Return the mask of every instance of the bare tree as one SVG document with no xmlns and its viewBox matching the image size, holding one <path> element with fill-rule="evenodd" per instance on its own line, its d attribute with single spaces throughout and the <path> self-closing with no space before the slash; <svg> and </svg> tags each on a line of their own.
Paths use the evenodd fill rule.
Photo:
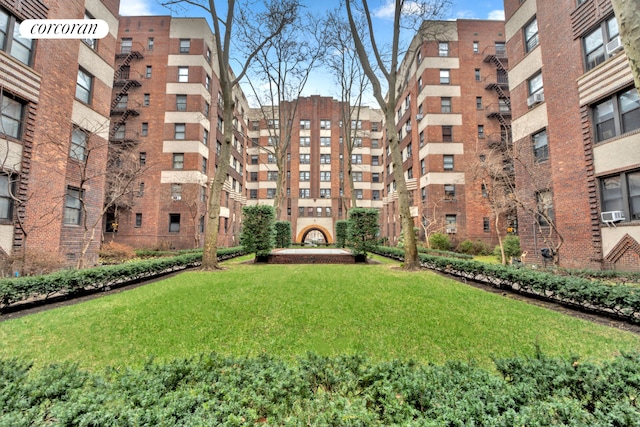
<svg viewBox="0 0 640 427">
<path fill-rule="evenodd" d="M 161 3 L 169 7 L 184 4 L 199 7 L 209 14 L 213 23 L 215 38 L 215 52 L 223 110 L 223 138 L 214 178 L 210 186 L 208 212 L 202 264 L 202 270 L 211 270 L 219 268 L 217 257 L 218 240 L 220 219 L 221 197 L 224 184 L 227 179 L 234 136 L 234 116 L 236 104 L 233 92 L 245 75 L 256 56 L 270 41 L 281 33 L 297 16 L 300 5 L 299 0 L 265 0 L 264 2 L 227 0 L 224 11 L 221 15 L 214 0 L 169 0 Z M 239 67 L 239 72 L 234 75 L 231 69 L 231 61 L 233 48 L 244 57 Z M 244 42 L 240 47 L 234 44 Z"/>
<path fill-rule="evenodd" d="M 322 58 L 326 49 L 324 38 L 325 32 L 317 18 L 309 15 L 299 15 L 287 28 L 263 46 L 255 58 L 250 84 L 260 108 L 263 118 L 268 125 L 269 139 L 268 147 L 261 148 L 274 156 L 278 172 L 274 205 L 276 212 L 276 220 L 281 220 L 284 210 L 287 164 L 287 154 L 291 145 L 294 122 L 297 116 L 298 102 L 313 68 Z"/>
<path fill-rule="evenodd" d="M 362 136 L 357 125 L 360 121 L 363 99 L 369 85 L 359 60 L 348 23 L 340 13 L 340 9 L 329 14 L 325 22 L 326 31 L 333 36 L 327 40 L 328 53 L 324 62 L 326 67 L 330 70 L 338 85 L 340 101 L 340 115 L 343 125 L 341 130 L 342 132 L 344 152 L 342 170 L 346 171 L 346 176 L 350 191 L 351 207 L 357 207 L 357 200 L 354 187 L 352 158 L 353 150 Z M 341 179 L 340 188 L 344 188 L 344 178 Z M 343 198 L 345 210 L 349 207 Z M 357 27 L 363 28 L 364 24 L 360 22 Z M 357 126 L 349 125 L 353 120 Z"/>
<path fill-rule="evenodd" d="M 419 267 L 417 244 L 414 231 L 414 223 L 410 210 L 410 200 L 403 169 L 402 155 L 399 145 L 399 135 L 395 125 L 395 111 L 400 93 L 399 65 L 398 58 L 402 55 L 400 41 L 402 28 L 425 36 L 429 34 L 430 21 L 440 18 L 449 5 L 449 0 L 410 1 L 404 0 L 394 0 L 392 45 L 389 52 L 383 52 L 377 40 L 372 20 L 372 14 L 367 0 L 345 0 L 350 28 L 362 67 L 372 86 L 373 94 L 385 116 L 387 143 L 390 149 L 394 175 L 398 196 L 400 220 L 404 236 L 404 269 L 414 269 Z M 413 57 L 418 44 L 413 44 L 404 54 L 409 58 Z M 367 22 L 364 30 L 357 26 L 359 15 Z M 387 92 L 385 97 L 382 79 L 386 85 Z"/>
<path fill-rule="evenodd" d="M 629 60 L 630 67 L 633 74 L 636 88 L 640 91 L 640 3 L 636 0 L 611 0 L 612 5 L 619 25 L 620 37 L 624 47 L 625 52 Z"/>
</svg>

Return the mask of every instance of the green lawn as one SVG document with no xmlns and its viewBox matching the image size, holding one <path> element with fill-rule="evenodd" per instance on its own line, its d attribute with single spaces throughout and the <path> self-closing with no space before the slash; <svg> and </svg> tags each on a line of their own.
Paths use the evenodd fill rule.
<svg viewBox="0 0 640 427">
<path fill-rule="evenodd" d="M 239 355 L 255 355 L 264 352 L 290 359 L 310 351 L 326 355 L 362 352 L 379 361 L 397 358 L 441 363 L 448 359 L 475 360 L 484 366 L 491 366 L 491 356 L 507 356 L 532 353 L 536 345 L 549 355 L 580 355 L 587 358 L 608 358 L 623 350 L 640 349 L 640 336 L 593 324 L 471 287 L 426 271 L 405 272 L 388 263 L 376 265 L 259 265 L 230 262 L 226 271 L 210 273 L 189 272 L 121 293 L 0 323 L 0 356 L 22 356 L 39 364 L 74 359 L 85 367 L 140 365 L 151 355 L 163 360 L 205 352 Z"/>
</svg>

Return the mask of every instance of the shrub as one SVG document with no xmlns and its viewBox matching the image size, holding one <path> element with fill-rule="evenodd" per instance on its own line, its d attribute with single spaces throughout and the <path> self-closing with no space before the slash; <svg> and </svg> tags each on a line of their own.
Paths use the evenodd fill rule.
<svg viewBox="0 0 640 427">
<path fill-rule="evenodd" d="M 292 234 L 291 227 L 291 223 L 288 221 L 278 221 L 274 223 L 275 235 L 275 247 L 280 248 L 286 248 L 291 246 Z"/>
<path fill-rule="evenodd" d="M 373 251 L 377 245 L 377 236 L 379 229 L 378 217 L 379 213 L 377 209 L 355 208 L 351 208 L 348 214 L 348 225 L 347 229 L 348 245 L 352 248 L 355 255 L 366 256 L 368 252 Z"/>
<path fill-rule="evenodd" d="M 474 243 L 471 240 L 467 239 L 459 244 L 457 248 L 457 251 L 461 253 L 472 255 L 476 254 L 475 253 Z"/>
<path fill-rule="evenodd" d="M 521 255 L 520 240 L 518 236 L 507 236 L 503 241 L 503 245 L 506 258 L 508 260 L 512 257 L 518 257 Z M 501 260 L 501 256 L 500 247 L 496 246 L 494 250 L 494 254 L 500 262 Z"/>
<path fill-rule="evenodd" d="M 111 242 L 103 244 L 100 250 L 99 255 L 102 260 L 104 264 L 115 264 L 123 262 L 132 259 L 136 257 L 136 253 L 133 248 L 127 245 L 111 241 Z"/>
<path fill-rule="evenodd" d="M 430 245 L 432 249 L 444 250 L 447 251 L 451 250 L 451 242 L 449 236 L 445 234 L 441 233 L 433 233 L 429 238 Z"/>
<path fill-rule="evenodd" d="M 27 276 L 32 276 L 46 274 L 54 272 L 64 268 L 66 264 L 66 260 L 61 254 L 49 251 L 45 251 L 38 249 L 27 249 L 25 256 L 20 252 L 15 253 L 8 257 L 4 260 L 3 271 L 3 276 L 13 276 L 17 271 L 20 275 Z"/>
<path fill-rule="evenodd" d="M 336 247 L 340 248 L 344 248 L 346 244 L 348 224 L 348 221 L 344 220 L 337 220 L 336 223 Z"/>
<path fill-rule="evenodd" d="M 246 253 L 255 253 L 257 257 L 261 257 L 268 256 L 274 246 L 275 240 L 274 224 L 275 218 L 275 210 L 273 206 L 261 205 L 256 205 L 252 206 L 247 206 L 243 207 L 243 227 L 240 238 L 240 242 Z"/>
</svg>

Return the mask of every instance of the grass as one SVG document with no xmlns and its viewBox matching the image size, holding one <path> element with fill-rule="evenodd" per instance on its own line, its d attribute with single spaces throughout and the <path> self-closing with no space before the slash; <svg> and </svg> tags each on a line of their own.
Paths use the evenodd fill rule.
<svg viewBox="0 0 640 427">
<path fill-rule="evenodd" d="M 379 361 L 397 358 L 439 363 L 452 359 L 477 361 L 482 366 L 492 366 L 491 357 L 533 353 L 535 346 L 550 355 L 577 355 L 598 359 L 613 357 L 620 350 L 640 349 L 640 336 L 594 324 L 474 288 L 426 271 L 406 272 L 395 268 L 395 262 L 372 265 L 258 265 L 233 262 L 221 273 L 188 272 L 125 292 L 0 323 L 0 356 L 18 356 L 32 360 L 38 365 L 65 360 L 78 361 L 82 367 L 96 369 L 106 366 L 139 366 L 152 356 L 162 360 L 208 352 L 236 355 L 256 355 L 264 352 L 290 359 L 310 351 L 325 355 L 364 353 Z"/>
</svg>

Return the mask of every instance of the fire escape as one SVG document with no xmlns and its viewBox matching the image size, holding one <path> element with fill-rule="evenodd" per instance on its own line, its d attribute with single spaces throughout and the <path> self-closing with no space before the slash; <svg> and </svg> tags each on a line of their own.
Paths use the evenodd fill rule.
<svg viewBox="0 0 640 427">
<path fill-rule="evenodd" d="M 141 86 L 140 77 L 130 70 L 130 65 L 133 60 L 138 60 L 144 58 L 141 50 L 134 50 L 131 45 L 122 45 L 119 53 L 116 54 L 116 61 L 123 59 L 114 73 L 114 88 L 119 88 L 119 91 L 112 100 L 110 114 L 112 118 L 112 125 L 109 136 L 110 142 L 133 142 L 135 139 L 132 132 L 126 132 L 126 128 L 125 124 L 129 117 L 139 115 L 139 111 L 129 100 L 129 91 L 134 88 Z"/>
<path fill-rule="evenodd" d="M 487 108 L 487 118 L 497 119 L 504 128 L 510 130 L 511 109 L 510 96 L 508 90 L 508 60 L 506 54 L 506 50 L 504 44 L 498 44 L 490 49 L 485 55 L 484 62 L 493 63 L 496 67 L 496 77 L 495 82 L 493 79 L 488 82 L 484 89 L 497 92 L 499 101 L 497 105 L 492 105 Z"/>
</svg>

